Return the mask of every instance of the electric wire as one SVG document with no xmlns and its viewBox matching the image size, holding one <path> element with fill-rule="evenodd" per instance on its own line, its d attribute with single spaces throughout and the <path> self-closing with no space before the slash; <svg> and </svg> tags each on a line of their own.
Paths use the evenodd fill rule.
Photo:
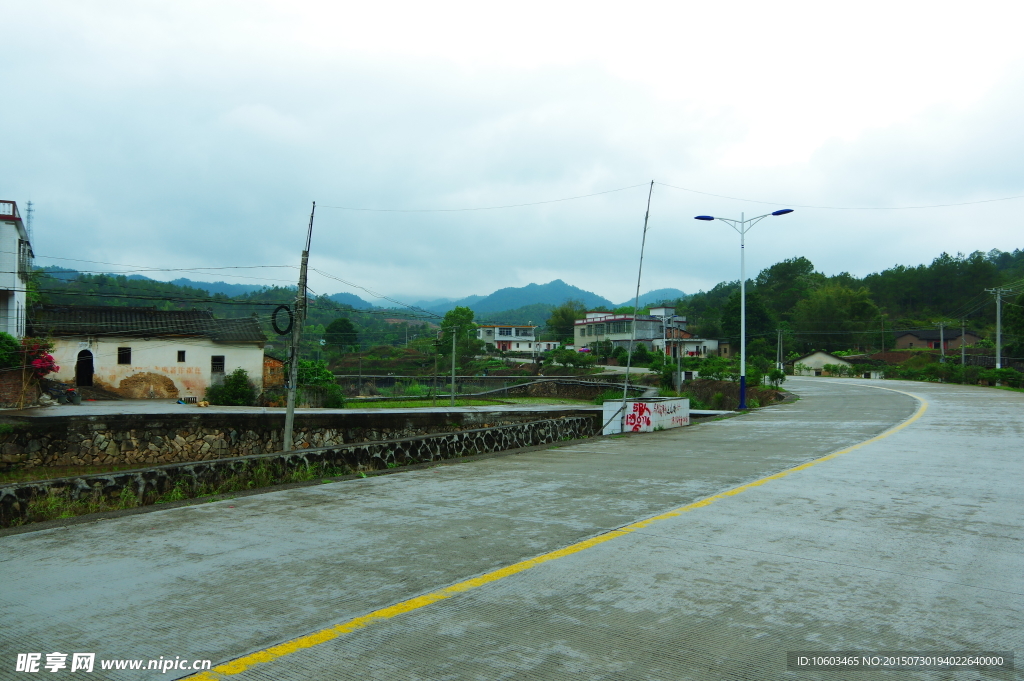
<svg viewBox="0 0 1024 681">
<path fill-rule="evenodd" d="M 797 208 L 831 210 L 911 210 L 963 206 L 1014 200 L 1024 198 L 1024 195 L 1019 195 L 965 202 L 941 204 L 935 204 L 908 206 L 881 206 L 867 207 L 845 206 L 833 206 L 798 204 L 782 201 L 767 201 L 717 194 L 669 184 L 659 182 L 655 184 L 692 193 L 744 202 L 768 205 L 786 206 Z"/>
<path fill-rule="evenodd" d="M 467 212 L 497 210 L 542 205 L 584 199 L 628 190 L 640 187 L 645 187 L 649 184 L 645 182 L 640 184 L 587 194 L 547 200 L 515 204 L 493 206 L 438 209 L 406 209 L 370 208 L 339 206 L 320 206 L 323 207 L 350 211 L 371 212 L 408 213 Z"/>
</svg>

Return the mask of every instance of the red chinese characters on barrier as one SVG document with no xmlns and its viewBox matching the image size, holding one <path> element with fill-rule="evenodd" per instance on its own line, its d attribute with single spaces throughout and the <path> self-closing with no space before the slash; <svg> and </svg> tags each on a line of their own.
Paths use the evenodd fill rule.
<svg viewBox="0 0 1024 681">
<path fill-rule="evenodd" d="M 652 424 L 651 415 L 651 409 L 649 404 L 644 402 L 634 402 L 632 405 L 632 412 L 625 417 L 625 425 L 633 432 L 639 432 L 651 429 Z"/>
</svg>

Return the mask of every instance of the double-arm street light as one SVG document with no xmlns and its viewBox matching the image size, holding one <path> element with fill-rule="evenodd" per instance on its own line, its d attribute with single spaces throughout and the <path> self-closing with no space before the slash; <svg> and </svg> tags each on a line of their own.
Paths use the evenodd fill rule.
<svg viewBox="0 0 1024 681">
<path fill-rule="evenodd" d="M 741 318 L 740 339 L 740 393 L 738 410 L 746 409 L 746 330 L 745 307 L 745 233 L 762 219 L 769 216 L 780 216 L 793 212 L 793 209 L 781 209 L 776 211 L 749 219 L 745 219 L 742 213 L 740 220 L 730 219 L 705 215 L 696 216 L 695 219 L 705 221 L 719 220 L 728 224 L 740 234 L 741 247 L 740 266 Z"/>
</svg>

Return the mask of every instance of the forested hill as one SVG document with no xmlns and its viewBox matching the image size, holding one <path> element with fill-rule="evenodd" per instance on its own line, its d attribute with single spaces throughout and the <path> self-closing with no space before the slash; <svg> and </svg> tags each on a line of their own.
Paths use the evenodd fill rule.
<svg viewBox="0 0 1024 681">
<path fill-rule="evenodd" d="M 847 349 L 854 345 L 869 348 L 881 346 L 883 324 L 888 333 L 887 345 L 891 348 L 893 329 L 933 329 L 941 320 L 957 326 L 965 319 L 968 326 L 990 336 L 995 323 L 994 299 L 985 289 L 1003 286 L 1014 290 L 1004 314 L 1008 344 L 1016 345 L 1015 352 L 1024 352 L 1024 325 L 1018 330 L 1014 306 L 1024 305 L 1024 249 L 1011 252 L 994 251 L 952 255 L 943 253 L 927 265 L 911 266 L 899 265 L 859 278 L 844 272 L 830 276 L 817 271 L 809 259 L 798 256 L 770 266 L 748 281 L 747 320 L 749 337 L 775 341 L 778 328 L 783 330 L 791 344 L 804 349 Z M 677 312 L 688 316 L 692 330 L 703 336 L 739 339 L 739 282 L 721 282 L 710 291 L 702 291 L 677 302 Z"/>
<path fill-rule="evenodd" d="M 220 318 L 257 317 L 271 342 L 281 342 L 273 330 L 271 315 L 278 305 L 291 305 L 295 298 L 296 287 L 266 287 L 232 296 L 207 291 L 193 286 L 118 275 L 80 273 L 62 268 L 38 268 L 31 283 L 29 294 L 30 304 L 103 305 L 126 307 L 153 307 L 160 310 L 185 309 L 210 309 Z M 318 339 L 326 325 L 340 317 L 350 317 L 357 330 L 361 344 L 368 345 L 404 343 L 406 338 L 424 336 L 428 333 L 426 323 L 436 320 L 433 315 L 404 310 L 358 309 L 325 295 L 310 298 L 306 325 L 313 340 Z"/>
</svg>

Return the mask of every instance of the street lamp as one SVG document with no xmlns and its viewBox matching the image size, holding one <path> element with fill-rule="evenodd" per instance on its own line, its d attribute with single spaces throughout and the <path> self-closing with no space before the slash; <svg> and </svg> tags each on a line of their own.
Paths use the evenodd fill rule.
<svg viewBox="0 0 1024 681">
<path fill-rule="evenodd" d="M 741 293 L 740 366 L 740 393 L 738 410 L 746 409 L 746 331 L 745 308 L 745 233 L 762 219 L 769 216 L 779 216 L 794 212 L 793 209 L 781 209 L 771 213 L 748 219 L 741 212 L 741 219 L 737 220 L 704 215 L 694 217 L 698 220 L 707 221 L 719 220 L 728 224 L 741 235 L 741 255 L 740 259 L 741 271 L 740 281 Z"/>
</svg>

